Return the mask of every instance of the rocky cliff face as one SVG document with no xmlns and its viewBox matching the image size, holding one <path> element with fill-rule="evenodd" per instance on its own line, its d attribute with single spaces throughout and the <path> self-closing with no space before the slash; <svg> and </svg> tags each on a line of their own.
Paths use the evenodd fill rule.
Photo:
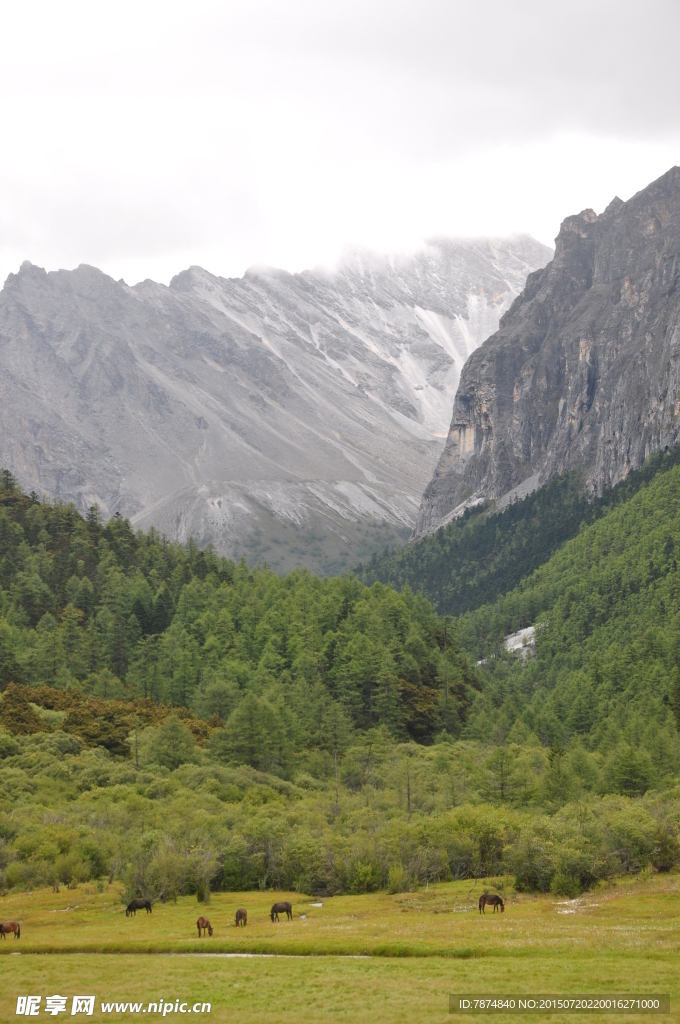
<svg viewBox="0 0 680 1024">
<path fill-rule="evenodd" d="M 499 330 L 471 355 L 462 372 L 446 445 L 420 506 L 415 536 L 433 531 L 470 503 L 528 492 L 554 475 L 576 467 L 586 467 L 588 488 L 600 494 L 640 466 L 650 452 L 677 441 L 680 429 L 680 171 L 677 166 L 625 203 L 616 198 L 599 217 L 590 209 L 563 221 L 551 264 L 529 276 L 524 290 L 501 320 Z"/>
<path fill-rule="evenodd" d="M 169 288 L 148 281 L 131 288 L 90 267 L 47 274 L 29 263 L 9 277 L 0 296 L 0 464 L 14 472 L 25 489 L 75 503 L 82 510 L 97 501 L 106 516 L 119 511 L 144 528 L 154 525 L 173 539 L 211 541 L 224 553 L 263 559 L 282 569 L 301 562 L 328 572 L 349 564 L 412 527 L 421 495 L 444 443 L 455 389 L 464 360 L 494 329 L 532 270 L 549 260 L 551 251 L 526 237 L 507 241 L 433 242 L 411 258 L 391 259 L 365 254 L 350 258 L 334 275 L 315 271 L 296 275 L 265 269 L 228 281 L 194 267 L 175 278 Z"/>
</svg>

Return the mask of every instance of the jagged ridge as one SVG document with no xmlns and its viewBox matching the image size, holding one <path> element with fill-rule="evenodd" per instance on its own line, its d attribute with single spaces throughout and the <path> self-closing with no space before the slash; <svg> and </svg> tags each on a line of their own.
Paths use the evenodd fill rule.
<svg viewBox="0 0 680 1024">
<path fill-rule="evenodd" d="M 584 466 L 590 493 L 601 493 L 640 466 L 650 452 L 673 444 L 678 439 L 680 330 L 678 280 L 680 272 L 680 169 L 675 167 L 626 203 L 616 198 L 599 218 L 591 209 L 565 219 L 557 239 L 555 257 L 549 265 L 529 276 L 526 287 L 501 320 L 499 330 L 470 357 L 462 372 L 445 449 L 424 495 L 414 533 L 418 536 L 434 531 L 467 504 L 502 496 L 518 487 L 523 494 L 563 471 Z"/>
<path fill-rule="evenodd" d="M 348 566 L 376 541 L 394 540 L 399 529 L 407 535 L 445 437 L 455 388 L 464 359 L 495 327 L 531 270 L 545 262 L 551 252 L 527 237 L 503 241 L 435 241 L 413 256 L 394 259 L 368 254 L 354 255 L 335 274 L 313 271 L 293 275 L 270 269 L 249 271 L 242 279 L 224 280 L 195 267 L 175 277 L 169 288 L 149 281 L 130 288 L 91 267 L 49 273 L 29 264 L 9 277 L 0 296 L 0 463 L 13 471 L 25 489 L 75 503 L 81 511 L 96 501 L 106 516 L 118 511 L 146 529 L 154 524 L 172 539 L 213 541 L 222 553 L 265 559 L 281 570 L 301 561 L 325 571 Z"/>
</svg>

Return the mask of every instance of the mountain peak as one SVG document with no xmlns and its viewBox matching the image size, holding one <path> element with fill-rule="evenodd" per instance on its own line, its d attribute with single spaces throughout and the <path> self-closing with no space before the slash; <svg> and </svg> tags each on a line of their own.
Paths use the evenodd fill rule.
<svg viewBox="0 0 680 1024">
<path fill-rule="evenodd" d="M 615 198 L 599 218 L 590 208 L 563 220 L 552 263 L 531 275 L 524 290 L 503 319 L 499 329 L 468 360 L 461 375 L 446 446 L 423 497 L 415 534 L 429 533 L 473 495 L 476 500 L 499 498 L 532 480 L 533 487 L 566 470 L 584 466 L 590 490 L 600 492 L 624 478 L 631 468 L 638 468 L 650 452 L 675 442 L 680 432 L 680 168 L 675 167 L 625 203 Z"/>
<path fill-rule="evenodd" d="M 173 539 L 213 541 L 219 551 L 288 568 L 301 560 L 321 571 L 349 567 L 375 548 L 400 539 L 412 526 L 418 501 L 444 442 L 457 381 L 465 359 L 498 324 L 498 319 L 521 288 L 527 273 L 546 262 L 551 252 L 531 239 L 492 244 L 451 242 L 399 260 L 377 259 L 362 280 L 352 267 L 329 274 L 252 268 L 242 279 L 224 279 L 194 265 L 176 276 L 168 287 L 147 281 L 130 288 L 87 266 L 48 274 L 35 268 L 22 270 L 0 296 L 0 462 L 17 476 L 23 486 L 75 504 L 83 511 L 96 502 L 109 514 L 119 511 L 143 528 L 153 524 Z"/>
</svg>

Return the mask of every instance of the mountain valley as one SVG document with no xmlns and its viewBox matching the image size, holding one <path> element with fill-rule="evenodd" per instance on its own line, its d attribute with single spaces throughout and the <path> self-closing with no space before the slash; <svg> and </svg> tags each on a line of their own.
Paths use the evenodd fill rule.
<svg viewBox="0 0 680 1024">
<path fill-rule="evenodd" d="M 432 241 L 414 255 L 395 258 L 360 252 L 348 257 L 336 272 L 251 270 L 241 279 L 225 280 L 194 266 L 175 277 L 169 287 L 147 281 L 131 287 L 90 267 L 48 273 L 28 263 L 8 279 L 0 296 L 0 461 L 26 489 L 85 509 L 97 503 L 105 519 L 118 512 L 139 528 L 155 527 L 172 540 L 212 542 L 219 552 L 285 570 L 302 563 L 325 574 L 340 570 L 411 533 L 423 489 L 440 454 L 461 369 L 523 287 L 527 274 L 548 262 L 550 250 L 526 236 L 503 241 Z"/>
</svg>

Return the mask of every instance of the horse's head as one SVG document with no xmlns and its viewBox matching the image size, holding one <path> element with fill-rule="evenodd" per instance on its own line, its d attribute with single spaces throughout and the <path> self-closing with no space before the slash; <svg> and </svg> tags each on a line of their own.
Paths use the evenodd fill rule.
<svg viewBox="0 0 680 1024">
<path fill-rule="evenodd" d="M 209 924 L 208 929 L 209 936 L 212 936 L 213 934 L 213 930 L 211 926 Z"/>
<path fill-rule="evenodd" d="M 502 914 L 504 911 L 504 903 L 502 899 L 500 902 L 500 908 Z"/>
</svg>

